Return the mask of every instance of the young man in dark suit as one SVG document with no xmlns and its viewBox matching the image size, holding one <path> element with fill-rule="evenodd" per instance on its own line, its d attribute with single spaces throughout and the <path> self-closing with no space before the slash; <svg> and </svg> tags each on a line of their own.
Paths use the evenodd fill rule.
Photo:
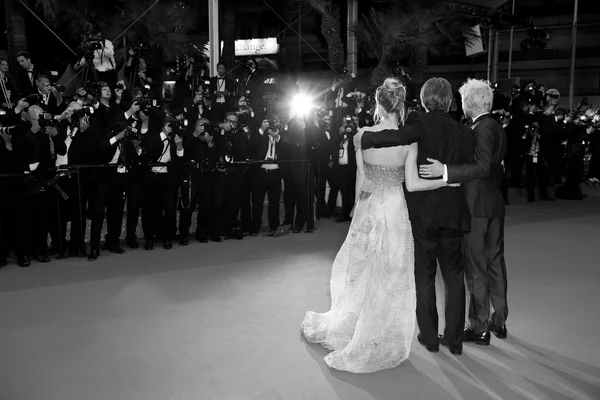
<svg viewBox="0 0 600 400">
<path fill-rule="evenodd" d="M 506 322 L 508 311 L 506 296 L 507 290 L 507 277 L 504 256 L 504 229 L 505 207 L 501 186 L 504 174 L 503 162 L 507 147 L 506 134 L 502 127 L 490 113 L 493 102 L 493 90 L 486 81 L 470 79 L 460 89 L 465 116 L 472 120 L 472 128 L 475 139 L 475 153 L 473 163 L 441 163 L 431 157 L 431 165 L 421 166 L 420 173 L 425 177 L 442 177 L 449 183 L 463 182 L 466 197 L 471 213 L 471 232 L 465 236 L 465 255 L 466 259 L 465 272 L 468 287 L 471 295 L 469 315 L 470 327 L 465 329 L 463 341 L 474 342 L 481 345 L 490 345 L 490 330 L 499 338 L 503 339 L 507 337 Z M 490 316 L 490 302 L 495 312 Z"/>
<path fill-rule="evenodd" d="M 421 333 L 417 336 L 419 341 L 431 352 L 439 352 L 438 321 L 435 290 L 435 277 L 438 261 L 445 281 L 447 294 L 446 321 L 443 344 L 449 346 L 452 353 L 458 355 L 462 354 L 462 341 L 465 309 L 464 266 L 462 252 L 463 236 L 470 231 L 470 213 L 462 190 L 456 186 L 421 192 L 406 192 L 406 196 L 415 244 L 415 274 L 417 294 L 417 319 Z M 422 86 L 420 98 L 427 112 L 414 111 L 409 115 L 404 126 L 397 131 L 379 132 L 364 132 L 362 140 L 363 150 L 366 145 L 377 148 L 404 145 L 418 140 L 419 145 L 418 164 L 422 165 L 430 158 L 436 157 L 454 163 L 465 163 L 471 161 L 473 154 L 473 136 L 469 129 L 457 122 L 448 114 L 453 98 L 451 87 L 448 81 L 442 78 L 431 78 Z"/>
<path fill-rule="evenodd" d="M 18 62 L 22 69 L 18 71 L 17 76 L 17 83 L 19 87 L 19 98 L 25 97 L 30 94 L 34 94 L 38 92 L 36 84 L 37 75 L 38 71 L 31 60 L 31 56 L 26 52 L 19 52 L 16 58 Z"/>
<path fill-rule="evenodd" d="M 231 79 L 226 77 L 226 67 L 224 63 L 220 62 L 217 66 L 217 76 L 210 78 L 208 87 L 209 87 L 210 98 L 212 105 L 212 116 L 214 121 L 222 121 L 224 118 L 226 113 L 233 109 L 235 90 L 235 82 Z"/>
</svg>

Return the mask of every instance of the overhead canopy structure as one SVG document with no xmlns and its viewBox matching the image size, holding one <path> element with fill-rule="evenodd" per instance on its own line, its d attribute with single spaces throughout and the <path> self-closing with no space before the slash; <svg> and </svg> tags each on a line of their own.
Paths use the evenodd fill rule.
<svg viewBox="0 0 600 400">
<path fill-rule="evenodd" d="M 456 1 L 446 1 L 446 3 L 451 3 L 468 6 L 481 8 L 486 9 L 495 10 L 501 7 L 506 4 L 510 0 L 458 0 Z"/>
</svg>

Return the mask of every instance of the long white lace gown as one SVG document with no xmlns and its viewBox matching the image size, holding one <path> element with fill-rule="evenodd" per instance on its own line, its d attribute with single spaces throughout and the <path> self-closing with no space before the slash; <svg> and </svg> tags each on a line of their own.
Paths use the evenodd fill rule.
<svg viewBox="0 0 600 400">
<path fill-rule="evenodd" d="M 333 265 L 330 284 L 331 296 L 331 309 L 324 313 L 306 312 L 300 331 L 309 342 L 318 343 L 333 351 L 324 358 L 329 368 L 356 373 L 368 373 L 396 367 L 409 357 L 416 321 L 416 294 L 414 272 L 414 247 L 411 227 L 402 186 L 404 179 L 404 167 L 377 165 L 364 163 L 365 180 L 346 239 L 336 257 Z"/>
</svg>

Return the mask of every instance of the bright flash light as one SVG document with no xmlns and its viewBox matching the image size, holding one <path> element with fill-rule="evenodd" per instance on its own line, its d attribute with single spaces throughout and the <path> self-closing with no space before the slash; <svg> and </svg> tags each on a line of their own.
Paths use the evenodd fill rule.
<svg viewBox="0 0 600 400">
<path fill-rule="evenodd" d="M 313 106 L 312 99 L 308 96 L 304 94 L 299 94 L 293 97 L 290 107 L 293 115 L 299 116 L 304 116 L 308 115 L 311 110 L 315 107 Z"/>
</svg>

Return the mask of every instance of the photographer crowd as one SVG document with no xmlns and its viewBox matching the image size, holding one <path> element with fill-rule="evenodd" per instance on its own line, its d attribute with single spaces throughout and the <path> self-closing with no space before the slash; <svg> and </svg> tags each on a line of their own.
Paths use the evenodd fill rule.
<svg viewBox="0 0 600 400">
<path fill-rule="evenodd" d="M 278 116 L 269 110 L 261 95 L 263 79 L 253 58 L 248 61 L 246 78 L 237 82 L 226 76 L 226 65 L 219 63 L 217 76 L 190 86 L 189 71 L 183 71 L 178 82 L 188 93 L 165 105 L 146 70 L 145 61 L 131 51 L 124 67 L 131 87 L 123 81 L 103 82 L 89 76 L 70 99 L 65 96 L 56 75 L 37 69 L 28 54 L 19 54 L 18 60 L 22 69 L 14 83 L 7 69 L 2 67 L 3 102 L 0 123 L 0 265 L 7 266 L 7 257 L 13 252 L 20 267 L 28 267 L 33 260 L 42 263 L 50 262 L 53 256 L 98 258 L 102 252 L 125 253 L 123 248 L 153 250 L 156 244 L 169 251 L 177 241 L 182 247 L 188 245 L 192 232 L 197 242 L 222 242 L 224 238 L 240 239 L 260 234 L 266 224 L 265 236 L 273 236 L 281 227 L 297 234 L 306 228 L 310 212 L 309 186 L 314 184 L 319 217 L 334 217 L 338 195 L 341 191 L 343 208 L 336 221 L 349 221 L 353 203 L 356 165 L 352 140 L 364 112 L 346 111 L 337 124 L 332 121 L 332 112 L 321 107 L 307 116 Z M 309 183 L 307 159 L 312 160 L 317 181 Z M 141 216 L 143 243 L 136 235 Z M 284 219 L 280 219 L 280 198 L 284 205 Z M 268 200 L 267 215 L 263 217 L 265 196 Z M 326 182 L 331 190 L 326 200 Z"/>
<path fill-rule="evenodd" d="M 193 232 L 195 241 L 205 243 L 260 235 L 265 222 L 266 236 L 273 236 L 281 228 L 297 233 L 302 231 L 313 216 L 350 222 L 355 193 L 356 163 L 353 137 L 359 128 L 373 124 L 371 99 L 357 90 L 302 115 L 276 115 L 263 100 L 264 78 L 251 56 L 246 63 L 245 77 L 232 80 L 225 64 L 219 62 L 216 77 L 197 79 L 193 60 L 189 60 L 176 81 L 174 99 L 166 104 L 141 55 L 143 47 L 130 48 L 124 66 L 125 79 L 118 82 L 111 44 L 97 36 L 76 68 L 88 68 L 87 75 L 71 99 L 64 95 L 65 88 L 57 84 L 57 74 L 38 69 L 27 52 L 16 55 L 20 68 L 14 79 L 8 70 L 8 62 L 0 58 L 0 267 L 6 265 L 9 254 L 14 251 L 19 266 L 28 267 L 32 259 L 46 264 L 55 255 L 97 259 L 103 251 L 123 255 L 124 248 L 153 250 L 156 244 L 171 250 L 175 241 L 186 247 Z M 527 201 L 554 201 L 548 187 L 555 186 L 554 198 L 583 199 L 582 182 L 600 184 L 600 117 L 584 100 L 576 111 L 557 108 L 559 94 L 531 82 L 504 95 L 496 89 L 494 112 L 508 134 L 504 194 L 508 205 L 508 187 L 527 187 Z M 417 100 L 406 103 L 407 112 L 422 108 Z M 143 244 L 136 234 L 141 216 Z M 342 200 L 341 213 L 336 215 L 339 194 Z M 284 217 L 281 221 L 279 200 L 283 199 Z M 268 199 L 267 215 L 263 217 L 264 199 Z M 311 192 L 315 194 L 316 211 L 312 209 Z M 459 107 L 454 117 L 464 118 Z M 309 165 L 315 173 L 310 182 Z"/>
<path fill-rule="evenodd" d="M 531 81 L 522 87 L 512 86 L 510 94 L 501 94 L 495 86 L 494 112 L 506 131 L 508 140 L 508 149 L 505 161 L 505 183 L 503 188 L 506 202 L 508 203 L 508 187 L 520 188 L 526 187 L 527 199 L 530 203 L 536 200 L 554 201 L 554 198 L 580 200 L 586 197 L 581 188 L 581 183 L 600 184 L 600 116 L 597 110 L 593 111 L 585 97 L 575 111 L 558 107 L 560 95 L 555 89 L 546 90 L 544 86 Z M 554 197 L 549 192 L 549 187 L 554 187 Z"/>
</svg>

